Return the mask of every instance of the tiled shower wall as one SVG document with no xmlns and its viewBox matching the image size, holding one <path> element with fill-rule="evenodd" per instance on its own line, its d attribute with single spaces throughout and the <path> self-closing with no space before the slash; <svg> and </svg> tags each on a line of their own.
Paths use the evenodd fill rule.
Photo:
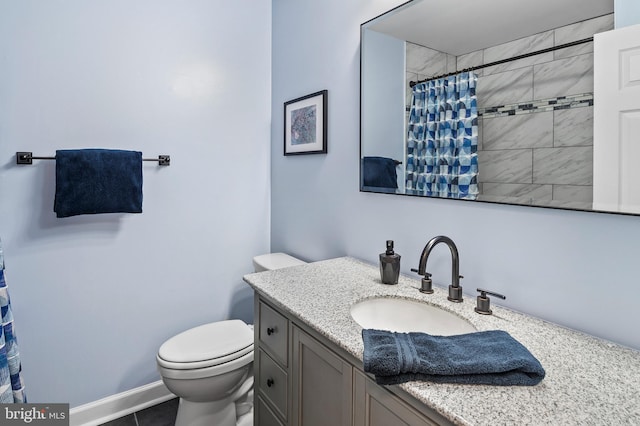
<svg viewBox="0 0 640 426">
<path fill-rule="evenodd" d="M 479 177 L 481 200 L 590 209 L 592 200 L 593 122 L 592 94 L 593 90 L 593 42 L 477 70 L 479 77 L 477 92 L 479 115 Z M 414 81 L 443 73 L 496 61 L 590 37 L 595 33 L 613 29 L 613 15 L 611 14 L 556 29 L 456 57 L 419 46 L 407 43 L 407 81 Z M 411 102 L 409 90 L 406 102 Z"/>
</svg>

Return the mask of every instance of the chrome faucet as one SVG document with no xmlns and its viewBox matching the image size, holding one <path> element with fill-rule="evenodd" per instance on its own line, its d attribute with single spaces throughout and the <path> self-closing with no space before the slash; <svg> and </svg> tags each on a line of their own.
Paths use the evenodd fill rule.
<svg viewBox="0 0 640 426">
<path fill-rule="evenodd" d="M 425 277 L 423 280 L 423 288 L 425 280 L 430 281 L 431 274 L 425 271 L 428 257 L 435 246 L 440 243 L 446 244 L 450 249 L 452 257 L 452 274 L 451 285 L 449 285 L 449 293 L 448 300 L 455 302 L 462 302 L 462 288 L 459 281 L 463 276 L 459 275 L 459 256 L 457 248 L 453 240 L 445 236 L 437 236 L 428 241 L 421 254 L 418 270 L 413 269 L 413 271 Z"/>
</svg>

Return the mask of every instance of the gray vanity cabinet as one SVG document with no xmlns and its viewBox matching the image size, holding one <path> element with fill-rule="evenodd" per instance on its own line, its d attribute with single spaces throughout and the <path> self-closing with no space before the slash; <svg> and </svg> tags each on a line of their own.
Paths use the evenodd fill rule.
<svg viewBox="0 0 640 426">
<path fill-rule="evenodd" d="M 360 370 L 361 362 L 334 346 L 295 317 L 280 311 L 260 295 L 255 302 L 255 395 L 254 426 L 388 426 L 392 425 L 429 426 L 449 423 L 438 415 L 424 407 L 412 405 L 387 389 L 378 385 Z"/>
</svg>

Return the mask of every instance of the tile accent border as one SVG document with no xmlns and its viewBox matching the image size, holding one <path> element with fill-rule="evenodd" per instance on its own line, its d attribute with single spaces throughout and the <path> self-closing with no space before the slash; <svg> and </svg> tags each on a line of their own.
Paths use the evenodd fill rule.
<svg viewBox="0 0 640 426">
<path fill-rule="evenodd" d="M 495 106 L 483 108 L 478 108 L 478 115 L 486 118 L 490 118 L 540 112 L 560 110 L 581 107 L 593 106 L 593 93 L 585 93 L 572 95 L 518 103 L 514 104 Z"/>
<path fill-rule="evenodd" d="M 90 403 L 75 407 L 70 410 L 70 426 L 96 426 L 108 422 L 169 400 L 177 397 L 169 391 L 161 380 L 134 389 L 110 396 Z"/>
<path fill-rule="evenodd" d="M 572 95 L 518 103 L 513 104 L 488 107 L 478 107 L 478 117 L 492 118 L 507 116 L 519 115 L 531 113 L 570 109 L 581 107 L 593 106 L 593 93 L 580 94 Z M 405 110 L 407 117 L 409 114 L 412 106 L 407 106 Z"/>
</svg>

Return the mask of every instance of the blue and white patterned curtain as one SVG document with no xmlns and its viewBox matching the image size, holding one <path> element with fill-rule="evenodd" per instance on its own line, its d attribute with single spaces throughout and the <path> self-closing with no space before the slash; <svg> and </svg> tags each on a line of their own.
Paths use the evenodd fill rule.
<svg viewBox="0 0 640 426">
<path fill-rule="evenodd" d="M 464 72 L 457 75 L 417 84 L 413 87 L 410 115 L 408 124 L 406 178 L 406 193 L 448 198 L 476 199 L 478 192 L 478 183 L 477 135 L 478 123 L 476 88 L 478 78 L 476 74 L 469 72 Z"/>
<path fill-rule="evenodd" d="M 0 242 L 0 307 L 1 315 L 0 340 L 0 403 L 18 403 L 27 402 L 21 372 L 21 365 L 18 346 L 13 327 L 13 319 L 9 295 L 4 275 L 4 263 L 1 240 Z"/>
</svg>

